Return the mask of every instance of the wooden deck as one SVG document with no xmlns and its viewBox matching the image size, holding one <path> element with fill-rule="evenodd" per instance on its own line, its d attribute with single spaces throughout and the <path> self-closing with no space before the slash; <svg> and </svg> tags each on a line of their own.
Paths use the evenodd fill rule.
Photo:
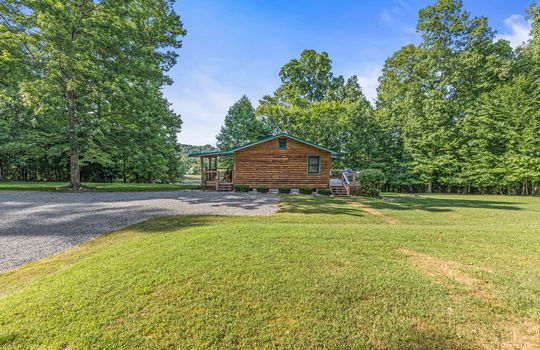
<svg viewBox="0 0 540 350">
<path fill-rule="evenodd" d="M 330 190 L 334 196 L 354 196 L 359 194 L 360 190 L 360 186 L 358 182 L 357 173 L 353 171 L 347 171 L 349 172 L 341 171 L 333 171 L 330 180 Z"/>
<path fill-rule="evenodd" d="M 229 169 L 213 169 L 211 170 L 203 170 L 201 173 L 201 186 L 204 190 L 211 191 L 230 191 L 234 190 L 233 175 L 233 171 Z M 356 172 L 333 171 L 329 181 L 329 188 L 334 196 L 354 196 L 359 194 L 360 185 L 359 185 Z"/>
<path fill-rule="evenodd" d="M 232 170 L 224 169 L 213 169 L 209 170 L 201 170 L 201 186 L 204 190 L 215 191 L 232 191 L 234 187 L 232 181 L 233 175 Z"/>
</svg>

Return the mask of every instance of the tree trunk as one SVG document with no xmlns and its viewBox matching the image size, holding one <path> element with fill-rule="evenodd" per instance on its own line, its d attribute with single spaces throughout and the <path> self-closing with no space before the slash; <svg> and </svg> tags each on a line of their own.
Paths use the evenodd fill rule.
<svg viewBox="0 0 540 350">
<path fill-rule="evenodd" d="M 427 186 L 427 191 L 428 193 L 432 193 L 432 184 L 431 182 L 427 184 L 428 188 Z"/>
<path fill-rule="evenodd" d="M 123 183 L 126 183 L 127 182 L 126 171 L 126 160 L 124 156 L 123 161 L 123 171 L 122 169 L 123 175 L 122 173 L 123 179 Z"/>
<path fill-rule="evenodd" d="M 78 139 L 78 121 L 76 115 L 75 97 L 75 93 L 73 90 L 69 90 L 66 92 L 68 103 L 69 131 L 70 163 L 70 183 L 69 187 L 75 190 L 81 189 L 80 172 L 79 160 Z"/>
</svg>

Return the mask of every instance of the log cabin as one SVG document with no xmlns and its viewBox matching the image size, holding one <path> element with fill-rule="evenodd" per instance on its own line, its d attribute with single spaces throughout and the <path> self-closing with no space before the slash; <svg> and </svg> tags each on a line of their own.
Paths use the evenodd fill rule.
<svg viewBox="0 0 540 350">
<path fill-rule="evenodd" d="M 338 156 L 336 152 L 324 147 L 285 133 L 281 133 L 229 150 L 195 153 L 190 154 L 191 157 L 199 157 L 201 169 L 201 187 L 206 190 L 229 191 L 240 185 L 255 189 L 260 188 L 274 189 L 285 188 L 293 189 L 308 188 L 317 189 L 330 188 L 331 180 L 332 159 Z M 218 164 L 219 157 L 227 157 L 232 159 L 232 165 L 226 169 L 219 169 Z"/>
</svg>

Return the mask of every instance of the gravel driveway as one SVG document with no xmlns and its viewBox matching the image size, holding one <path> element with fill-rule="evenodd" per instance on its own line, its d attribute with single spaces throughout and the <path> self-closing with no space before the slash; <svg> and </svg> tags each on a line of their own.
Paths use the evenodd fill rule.
<svg viewBox="0 0 540 350">
<path fill-rule="evenodd" d="M 209 214 L 214 215 L 269 215 L 277 211 L 279 199 L 275 196 L 264 194 L 224 193 L 193 191 L 110 193 L 60 193 L 25 191 L 0 191 L 0 272 L 9 270 L 28 262 L 65 250 L 100 234 L 118 229 L 150 218 L 169 215 Z"/>
</svg>

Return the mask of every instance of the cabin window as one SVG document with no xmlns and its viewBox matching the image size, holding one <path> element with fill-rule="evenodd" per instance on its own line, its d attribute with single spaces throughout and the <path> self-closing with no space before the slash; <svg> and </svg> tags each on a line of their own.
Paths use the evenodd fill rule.
<svg viewBox="0 0 540 350">
<path fill-rule="evenodd" d="M 319 175 L 320 173 L 320 157 L 318 156 L 308 156 L 308 175 Z"/>
<path fill-rule="evenodd" d="M 281 138 L 281 140 L 280 138 L 278 142 L 279 144 L 279 149 L 283 150 L 286 149 L 287 149 L 287 139 L 285 138 Z"/>
</svg>

